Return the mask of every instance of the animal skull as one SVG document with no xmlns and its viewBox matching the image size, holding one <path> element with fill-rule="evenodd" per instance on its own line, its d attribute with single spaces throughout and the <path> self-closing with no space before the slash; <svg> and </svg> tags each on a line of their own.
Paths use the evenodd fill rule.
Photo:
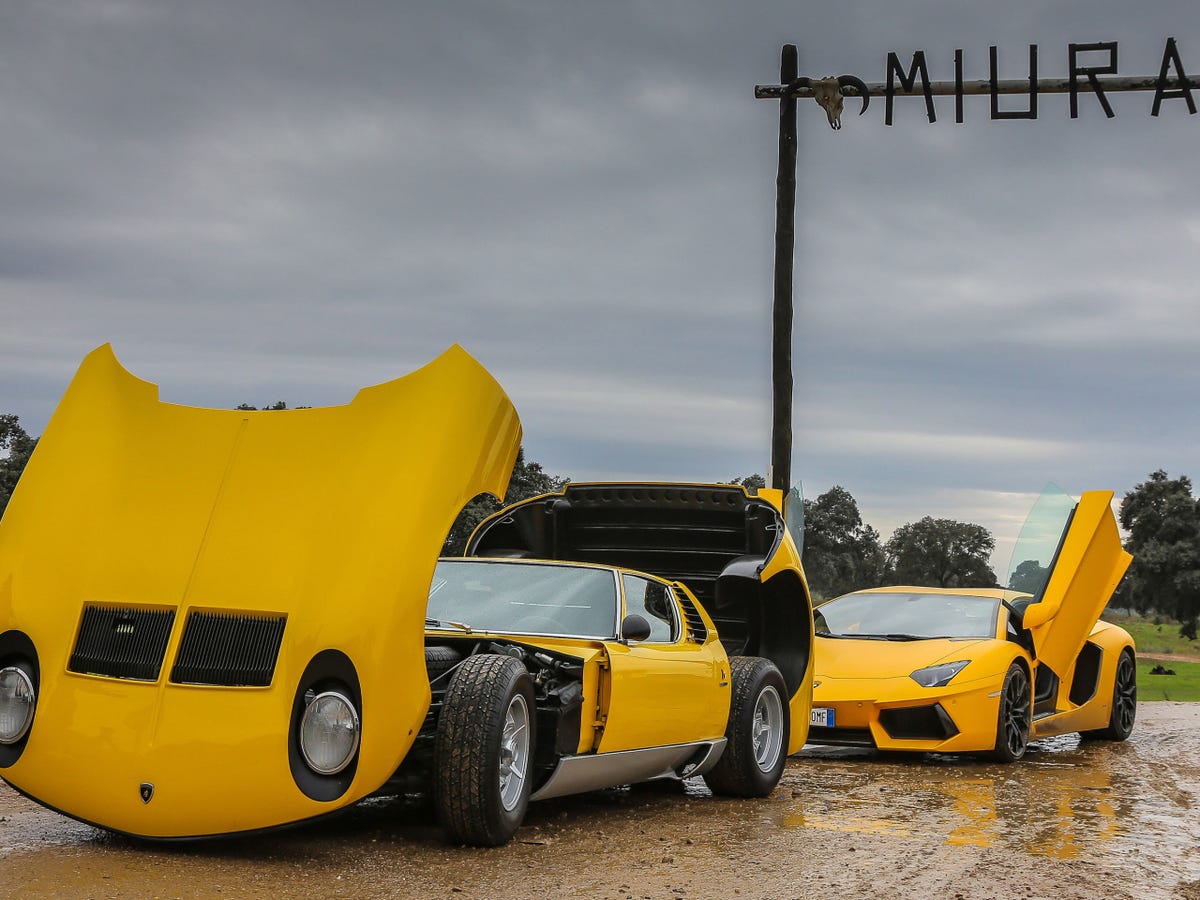
<svg viewBox="0 0 1200 900">
<path fill-rule="evenodd" d="M 844 101 L 838 77 L 829 76 L 812 82 L 811 86 L 814 98 L 819 105 L 825 110 L 829 123 L 834 130 L 838 130 L 842 127 L 840 119 L 843 109 Z"/>
<path fill-rule="evenodd" d="M 848 86 L 854 88 L 863 101 L 860 116 L 867 110 L 870 97 L 870 90 L 862 80 L 852 75 L 844 75 L 836 77 L 828 77 L 814 81 L 806 76 L 798 78 L 785 87 L 784 98 L 795 97 L 798 91 L 805 89 L 811 89 L 814 98 L 825 111 L 831 127 L 835 130 L 842 128 L 840 119 L 844 103 L 842 89 Z"/>
</svg>

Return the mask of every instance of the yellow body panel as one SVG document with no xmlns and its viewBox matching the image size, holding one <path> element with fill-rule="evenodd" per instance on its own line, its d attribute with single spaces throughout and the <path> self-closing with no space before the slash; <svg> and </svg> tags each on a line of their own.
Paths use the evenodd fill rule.
<svg viewBox="0 0 1200 900">
<path fill-rule="evenodd" d="M 521 426 L 509 399 L 489 374 L 459 346 L 404 378 L 362 390 L 348 406 L 262 412 L 197 409 L 161 403 L 155 386 L 129 375 L 106 344 L 85 358 L 28 465 L 0 526 L 0 632 L 22 631 L 36 647 L 42 677 L 36 715 L 23 753 L 0 776 L 37 800 L 78 818 L 137 835 L 174 837 L 236 832 L 301 820 L 343 806 L 379 788 L 404 758 L 429 706 L 422 637 L 429 583 L 444 536 L 462 505 L 479 492 L 503 495 L 519 443 Z M 362 739 L 354 782 L 334 801 L 315 801 L 298 789 L 288 765 L 290 714 L 302 672 L 315 654 L 330 647 L 346 654 L 355 666 L 362 693 Z M 170 683 L 169 674 L 187 615 L 193 609 L 287 614 L 274 680 L 265 688 L 197 687 Z M 157 682 L 146 683 L 70 673 L 67 665 L 85 603 L 175 610 L 173 629 Z M 154 784 L 152 801 L 138 795 L 141 783 Z"/>
<path fill-rule="evenodd" d="M 815 668 L 815 650 L 811 610 L 808 616 L 808 645 L 807 663 L 799 685 L 789 699 L 790 721 L 790 733 L 787 751 L 789 755 L 797 752 L 803 747 L 807 740 L 813 703 L 813 684 Z M 798 576 L 803 590 L 807 595 L 807 584 L 800 555 L 790 533 L 785 529 L 775 553 L 771 556 L 761 575 L 762 583 L 767 584 L 776 578 L 784 579 Z M 759 489 L 757 496 L 772 504 L 783 516 L 783 492 L 777 489 Z"/>
<path fill-rule="evenodd" d="M 728 720 L 731 694 L 727 656 L 719 641 L 714 639 L 701 646 L 685 641 L 672 644 L 610 644 L 609 649 L 611 683 L 605 726 L 597 749 L 600 753 L 717 739 L 724 736 Z"/>
<path fill-rule="evenodd" d="M 1032 631 L 1038 660 L 1065 679 L 1091 628 L 1096 622 L 1132 560 L 1132 556 L 1124 550 L 1111 508 L 1112 492 L 1092 491 L 1081 496 L 1041 601 L 1028 607 L 1025 613 L 1026 626 Z"/>
<path fill-rule="evenodd" d="M 951 752 L 985 749 L 994 743 L 999 709 L 999 686 L 1011 662 L 1024 654 L 1017 645 L 991 640 L 938 640 L 903 642 L 817 637 L 814 706 L 834 709 L 837 728 L 868 729 L 877 748 Z M 880 723 L 880 713 L 889 709 L 928 706 L 940 702 L 953 721 L 959 733 L 945 740 L 893 739 Z M 937 662 L 947 662 L 970 658 L 971 663 L 944 688 L 923 688 L 908 677 L 908 673 Z"/>
</svg>

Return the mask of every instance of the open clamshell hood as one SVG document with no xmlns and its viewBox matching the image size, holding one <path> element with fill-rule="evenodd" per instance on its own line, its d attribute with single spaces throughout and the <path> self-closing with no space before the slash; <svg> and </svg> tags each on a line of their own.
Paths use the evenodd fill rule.
<svg viewBox="0 0 1200 900">
<path fill-rule="evenodd" d="M 0 774 L 22 791 L 77 818 L 141 836 L 189 836 L 250 830 L 303 819 L 364 796 L 383 784 L 406 753 L 429 705 L 423 658 L 423 620 L 432 573 L 447 530 L 464 504 L 479 492 L 503 496 L 520 441 L 520 420 L 500 385 L 458 345 L 407 377 L 363 389 L 345 406 L 279 411 L 197 409 L 160 402 L 156 386 L 131 376 L 105 344 L 87 355 L 49 424 L 0 523 L 0 658 L 5 634 L 24 634 L 36 650 L 41 683 L 34 723 L 19 758 L 0 761 Z M 318 653 L 333 650 L 349 659 L 361 690 L 362 741 L 351 782 L 341 786 L 335 803 L 300 791 L 288 763 L 293 703 L 302 674 Z M 199 670 L 175 671 L 185 624 L 195 613 L 239 616 L 251 622 L 283 620 L 277 659 L 257 686 L 217 684 Z M 160 649 L 145 652 L 147 666 L 129 671 L 80 653 L 86 611 L 91 610 L 110 641 L 142 629 L 149 618 L 166 623 Z M 152 801 L 138 795 L 141 784 L 155 785 Z"/>
</svg>

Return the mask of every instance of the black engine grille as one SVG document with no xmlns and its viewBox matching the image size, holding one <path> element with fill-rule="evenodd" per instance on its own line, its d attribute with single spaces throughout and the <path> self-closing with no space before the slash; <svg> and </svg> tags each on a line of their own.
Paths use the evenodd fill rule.
<svg viewBox="0 0 1200 900">
<path fill-rule="evenodd" d="M 176 613 L 170 609 L 149 610 L 145 609 L 87 606 L 84 610 L 79 632 L 68 666 L 71 672 L 146 681 L 157 681 Z"/>
<path fill-rule="evenodd" d="M 239 613 L 217 613 L 194 611 L 188 617 L 171 677 L 173 683 L 226 686 L 270 686 L 286 623 L 286 616 L 269 616 Z"/>
</svg>

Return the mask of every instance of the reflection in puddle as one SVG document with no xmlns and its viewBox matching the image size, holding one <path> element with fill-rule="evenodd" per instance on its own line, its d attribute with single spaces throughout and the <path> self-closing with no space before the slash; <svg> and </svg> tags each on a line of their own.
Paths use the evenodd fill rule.
<svg viewBox="0 0 1200 900">
<path fill-rule="evenodd" d="M 1130 864 L 1125 858 L 1147 855 L 1170 857 L 1196 839 L 1195 828 L 1180 827 L 1199 786 L 1185 779 L 1175 790 L 1175 809 L 1164 809 L 1161 800 L 1150 795 L 1159 792 L 1122 774 L 1122 760 L 1138 752 L 1138 737 L 1123 746 L 1104 742 L 1081 742 L 1076 734 L 1035 742 L 1024 760 L 1014 765 L 995 764 L 966 756 L 903 755 L 844 748 L 808 747 L 788 771 L 802 783 L 793 787 L 791 809 L 777 821 L 785 828 L 812 828 L 900 838 L 915 834 L 939 838 L 947 847 L 1017 850 L 1029 855 L 1068 860 L 1102 861 L 1115 869 Z M 1153 738 L 1146 737 L 1146 750 L 1153 754 Z"/>
</svg>

